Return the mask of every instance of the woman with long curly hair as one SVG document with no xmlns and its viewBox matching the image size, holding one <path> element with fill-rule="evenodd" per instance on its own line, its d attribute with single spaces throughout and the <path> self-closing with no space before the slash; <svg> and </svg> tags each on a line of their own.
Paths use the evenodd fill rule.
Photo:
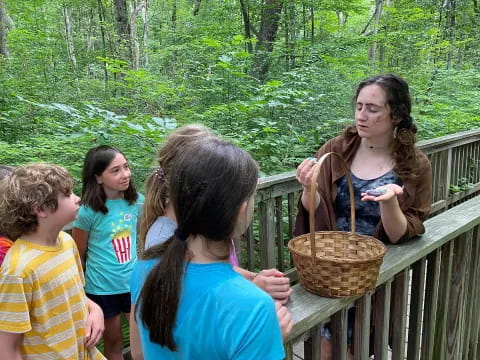
<svg viewBox="0 0 480 360">
<path fill-rule="evenodd" d="M 370 77 L 359 84 L 353 100 L 355 110 L 355 124 L 347 127 L 342 134 L 323 145 L 314 157 L 304 160 L 297 169 L 297 179 L 303 187 L 294 233 L 300 235 L 309 232 L 309 220 L 308 211 L 313 166 L 320 157 L 329 152 L 339 153 L 349 166 L 354 190 L 355 203 L 356 233 L 373 236 L 384 242 L 397 243 L 404 241 L 424 232 L 423 222 L 427 217 L 431 208 L 431 168 L 429 160 L 415 145 L 415 136 L 417 129 L 410 114 L 411 110 L 411 101 L 408 84 L 401 77 L 389 74 Z M 329 157 L 325 161 L 319 174 L 317 189 L 315 196 L 315 230 L 320 231 L 350 231 L 350 201 L 345 170 L 337 159 Z M 322 331 L 325 339 L 329 340 L 329 330 L 327 326 Z M 323 350 L 331 348 L 328 343 Z M 349 324 L 353 320 L 350 313 Z M 323 359 L 331 358 L 326 354 Z M 352 331 L 348 331 L 350 340 Z"/>
</svg>

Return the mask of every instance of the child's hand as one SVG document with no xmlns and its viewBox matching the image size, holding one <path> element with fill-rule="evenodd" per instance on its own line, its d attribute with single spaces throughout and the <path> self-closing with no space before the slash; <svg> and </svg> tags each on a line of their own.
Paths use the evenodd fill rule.
<svg viewBox="0 0 480 360">
<path fill-rule="evenodd" d="M 88 298 L 88 314 L 86 324 L 85 346 L 88 348 L 95 346 L 102 337 L 105 328 L 104 325 L 104 317 L 102 309 L 94 302 Z"/>
<path fill-rule="evenodd" d="M 275 269 L 269 269 L 267 270 L 263 270 L 256 275 L 253 281 L 256 285 L 268 293 L 273 299 L 278 301 L 283 304 L 287 303 L 290 296 L 293 290 L 290 287 L 289 278 L 284 276 L 283 273 Z"/>
<path fill-rule="evenodd" d="M 382 186 L 375 189 L 371 192 L 366 192 L 361 194 L 362 198 L 360 199 L 363 201 L 377 201 L 375 202 L 384 201 L 388 201 L 394 198 L 399 195 L 403 195 L 403 188 L 398 185 L 394 184 L 388 184 L 383 186 Z"/>
<path fill-rule="evenodd" d="M 277 315 L 283 339 L 285 339 L 290 333 L 292 329 L 293 325 L 293 321 L 291 317 L 291 315 L 287 308 L 280 303 L 281 302 L 276 301 L 275 303 Z"/>
</svg>

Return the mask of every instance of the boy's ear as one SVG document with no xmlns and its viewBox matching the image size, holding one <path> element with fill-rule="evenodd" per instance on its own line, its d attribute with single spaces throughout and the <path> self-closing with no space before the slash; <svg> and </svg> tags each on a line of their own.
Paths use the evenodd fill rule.
<svg viewBox="0 0 480 360">
<path fill-rule="evenodd" d="M 46 210 L 39 207 L 34 207 L 33 212 L 34 210 L 35 215 L 39 218 L 46 218 L 48 215 L 47 211 L 44 211 Z"/>
</svg>

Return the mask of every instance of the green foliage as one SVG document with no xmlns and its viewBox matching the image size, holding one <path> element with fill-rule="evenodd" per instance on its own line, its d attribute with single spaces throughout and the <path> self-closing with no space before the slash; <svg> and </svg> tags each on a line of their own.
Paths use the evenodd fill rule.
<svg viewBox="0 0 480 360">
<path fill-rule="evenodd" d="M 282 12 L 273 52 L 266 55 L 270 69 L 264 84 L 252 77 L 261 13 L 261 2 L 249 2 L 249 12 L 254 32 L 251 39 L 246 39 L 238 1 L 202 2 L 198 15 L 193 15 L 190 1 L 150 1 L 146 26 L 139 15 L 136 22 L 140 64 L 138 69 L 120 54 L 126 49 L 117 34 L 112 1 L 4 1 L 15 26 L 9 29 L 7 41 L 10 58 L 0 58 L 0 162 L 14 164 L 36 161 L 50 161 L 65 165 L 78 177 L 85 152 L 92 146 L 107 143 L 120 147 L 132 163 L 137 183 L 142 183 L 150 168 L 156 148 L 172 128 L 186 123 L 197 122 L 203 123 L 248 150 L 260 163 L 263 175 L 292 169 L 304 158 L 315 152 L 320 145 L 340 132 L 352 118 L 351 99 L 358 81 L 374 73 L 394 71 L 410 82 L 420 139 L 426 139 L 458 131 L 480 127 L 480 88 L 478 20 L 472 3 L 462 2 L 457 4 L 453 23 L 450 12 L 431 1 L 397 0 L 384 7 L 378 25 L 373 16 L 373 0 L 311 2 L 299 1 L 286 3 Z M 66 44 L 64 6 L 72 9 L 73 45 L 76 64 L 69 58 Z"/>
</svg>

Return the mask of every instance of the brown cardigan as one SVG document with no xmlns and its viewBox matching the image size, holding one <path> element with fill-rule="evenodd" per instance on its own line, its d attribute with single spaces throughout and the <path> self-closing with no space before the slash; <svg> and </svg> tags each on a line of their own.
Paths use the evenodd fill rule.
<svg viewBox="0 0 480 360">
<path fill-rule="evenodd" d="M 427 218 L 431 208 L 432 184 L 430 163 L 426 155 L 417 150 L 416 159 L 416 167 L 418 176 L 413 179 L 401 178 L 404 186 L 404 194 L 398 197 L 399 205 L 407 220 L 407 230 L 397 243 L 410 239 L 416 235 L 424 233 L 423 221 Z M 320 195 L 320 202 L 315 214 L 315 231 L 331 231 L 336 230 L 335 200 L 337 193 L 337 187 L 335 182 L 345 174 L 340 163 L 330 156 L 325 161 L 318 177 L 318 191 Z M 324 144 L 315 155 L 317 159 L 327 152 L 335 152 L 341 155 L 350 167 L 362 139 L 357 135 L 347 141 L 342 134 Z M 309 212 L 304 208 L 300 198 L 294 232 L 295 236 L 309 232 Z M 373 236 L 385 242 L 390 242 L 380 219 Z"/>
</svg>

